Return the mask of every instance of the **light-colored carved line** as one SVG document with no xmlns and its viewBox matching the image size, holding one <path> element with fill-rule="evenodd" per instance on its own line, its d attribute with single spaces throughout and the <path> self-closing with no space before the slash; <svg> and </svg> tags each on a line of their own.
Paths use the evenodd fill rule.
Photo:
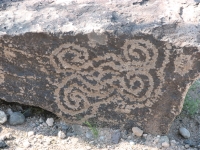
<svg viewBox="0 0 200 150">
<path fill-rule="evenodd" d="M 86 78 L 97 81 L 97 84 L 94 86 L 86 81 L 81 77 L 76 75 L 77 78 L 88 88 L 92 89 L 93 91 L 94 92 L 86 91 L 89 97 L 98 97 L 103 99 L 107 99 L 105 103 L 105 101 L 98 101 L 98 102 L 94 104 L 96 108 L 101 104 L 105 104 L 111 102 L 109 101 L 114 101 L 113 98 L 107 98 L 107 96 L 112 91 L 107 91 L 102 94 L 100 90 L 107 84 L 111 85 L 113 90 L 114 88 L 113 82 L 116 81 L 121 81 L 120 84 L 123 88 L 128 89 L 127 91 L 131 93 L 132 93 L 132 94 L 128 95 L 129 99 L 133 98 L 133 94 L 138 95 L 136 94 L 143 89 L 141 88 L 144 87 L 144 84 L 141 84 L 141 87 L 135 90 L 132 90 L 128 88 L 124 82 L 121 77 L 117 77 L 119 76 L 121 71 L 129 71 L 131 70 L 133 74 L 137 75 L 138 74 L 148 75 L 149 80 L 149 84 L 152 89 L 150 90 L 148 89 L 144 99 L 139 98 L 138 104 L 135 104 L 132 108 L 138 107 L 141 108 L 142 106 L 139 102 L 145 101 L 148 96 L 150 96 L 154 86 L 153 85 L 153 79 L 149 73 L 148 74 L 149 69 L 153 68 L 155 68 L 155 63 L 157 60 L 158 52 L 156 48 L 150 43 L 149 42 L 149 46 L 147 43 L 147 46 L 152 49 L 154 55 L 151 59 L 148 53 L 147 54 L 145 58 L 149 60 L 144 62 L 145 63 L 139 62 L 139 64 L 135 63 L 135 61 L 129 62 L 125 62 L 115 54 L 108 54 L 103 57 L 101 56 L 95 58 L 91 61 L 87 62 L 82 66 L 74 66 L 76 65 L 71 66 L 71 69 L 76 70 L 86 69 L 90 66 L 93 67 L 92 63 L 91 62 L 93 61 L 97 61 L 104 60 L 112 58 L 112 60 L 114 60 L 120 63 L 120 65 L 116 65 L 115 63 L 111 62 L 107 62 L 100 64 L 98 68 L 94 68 L 94 71 L 87 73 L 89 72 L 81 72 L 82 75 L 86 75 Z M 112 69 L 117 71 L 113 73 L 115 73 L 115 78 L 109 79 L 110 80 L 101 81 L 102 77 L 109 73 L 113 71 L 103 71 L 102 67 L 104 67 L 107 66 L 114 68 Z M 146 66 L 148 69 L 140 69 L 136 71 L 135 70 L 136 67 L 143 66 L 145 67 L 145 65 L 148 65 L 148 67 Z M 96 77 L 92 76 L 92 74 L 97 70 L 100 74 Z M 143 46 L 138 45 L 137 49 L 142 49 L 147 51 L 146 48 L 142 47 Z M 152 101 L 147 100 L 146 103 L 150 104 L 150 102 L 152 106 Z M 65 52 L 66 54 L 66 51 L 59 55 L 60 59 Z M 160 90 L 160 86 L 161 88 L 162 86 L 160 83 L 159 88 L 153 90 Z M 137 80 L 140 80 L 140 83 L 142 83 L 142 79 L 141 81 L 137 76 Z M 130 40 L 129 43 L 125 43 L 127 44 L 133 44 Z M 134 81 L 131 81 L 133 84 L 136 79 L 132 80 Z M 141 40 L 137 40 L 141 43 L 142 43 Z M 131 56 L 131 52 L 126 52 L 130 54 Z M 125 53 L 127 58 L 128 55 Z M 147 42 L 145 41 L 143 40 L 143 42 Z M 116 73 L 119 72 L 119 74 Z M 137 74 L 134 73 L 137 72 Z M 130 74 L 129 77 L 130 79 Z"/>
<path fill-rule="evenodd" d="M 85 66 L 92 66 L 91 62 L 90 62 L 86 64 L 83 63 L 85 62 L 81 59 L 77 58 L 81 56 L 82 56 L 86 57 L 85 58 L 84 60 L 88 60 L 88 53 L 86 48 L 78 46 L 79 45 L 71 44 L 64 44 L 54 50 L 50 56 L 49 59 L 50 59 L 50 63 L 53 65 L 57 72 L 58 73 L 64 72 L 67 70 L 64 70 L 67 69 L 73 68 L 73 70 L 79 70 Z M 63 60 L 63 56 L 65 56 L 66 52 L 71 52 L 71 51 L 77 55 L 77 56 L 76 55 L 73 62 L 81 63 L 83 64 L 79 66 L 72 64 L 67 63 Z M 64 68 L 65 68 L 65 69 L 63 69 L 60 68 L 56 62 L 55 63 L 54 57 L 57 57 L 59 61 L 59 62 L 62 66 Z M 80 53 L 76 52 L 72 50 L 71 49 L 70 47 L 75 50 L 78 50 Z M 83 53 L 83 55 L 81 53 L 82 51 Z"/>
<path fill-rule="evenodd" d="M 146 58 L 147 59 L 143 62 L 139 61 L 132 61 L 132 64 L 136 66 L 141 66 L 145 67 L 149 66 L 151 67 L 155 67 L 155 63 L 158 57 L 158 51 L 156 47 L 148 40 L 139 39 L 141 40 L 126 40 L 126 41 L 123 47 L 121 48 L 124 49 L 124 55 L 126 59 L 130 61 L 129 55 L 133 55 L 133 57 L 136 52 L 132 51 L 129 51 L 131 50 L 138 49 L 145 54 Z M 150 55 L 148 49 L 152 49 L 153 51 L 153 57 L 150 57 Z M 147 48 L 143 47 L 144 46 L 139 45 L 139 43 L 145 44 Z M 131 46 L 129 50 L 127 48 L 129 45 Z"/>
</svg>

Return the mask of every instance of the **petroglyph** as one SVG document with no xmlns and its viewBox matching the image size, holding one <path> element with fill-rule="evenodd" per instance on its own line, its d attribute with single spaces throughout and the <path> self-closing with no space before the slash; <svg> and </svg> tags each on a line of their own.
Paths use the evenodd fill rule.
<svg viewBox="0 0 200 150">
<path fill-rule="evenodd" d="M 55 91 L 55 94 L 58 105 L 59 108 L 74 115 L 86 112 L 90 107 L 92 110 L 91 116 L 99 112 L 97 110 L 101 104 L 108 103 L 117 103 L 117 99 L 112 96 L 117 96 L 124 96 L 124 101 L 135 102 L 128 108 L 131 110 L 138 108 L 147 107 L 151 107 L 158 99 L 159 94 L 161 94 L 160 87 L 154 88 L 154 80 L 151 74 L 149 73 L 150 69 L 155 69 L 156 62 L 158 57 L 158 51 L 156 47 L 148 40 L 141 39 L 137 40 L 126 40 L 124 45 L 121 48 L 122 52 L 117 55 L 113 53 L 107 53 L 102 56 L 98 56 L 94 58 L 91 57 L 87 49 L 78 45 L 72 44 L 63 44 L 53 51 L 50 57 L 50 63 L 54 66 L 57 73 L 63 72 L 69 72 L 69 70 L 72 70 L 70 75 L 63 79 L 57 86 L 58 87 Z M 98 101 L 91 104 L 88 101 L 89 97 Z M 120 106 L 126 110 L 126 103 L 125 103 Z M 152 96 L 152 93 L 156 98 L 152 100 L 148 99 Z M 162 75 L 156 79 L 163 80 Z M 109 95 L 115 92 L 117 94 L 111 96 Z M 82 71 L 85 69 L 91 71 Z M 98 64 L 96 66 L 93 64 Z"/>
<path fill-rule="evenodd" d="M 0 98 L 10 101 L 16 101 L 22 103 L 29 104 L 41 107 L 51 111 L 70 122 L 81 123 L 89 119 L 95 119 L 97 121 L 111 125 L 118 125 L 120 121 L 126 125 L 133 121 L 135 125 L 143 127 L 148 132 L 154 133 L 167 132 L 171 120 L 179 113 L 184 94 L 187 89 L 186 85 L 192 82 L 199 74 L 199 70 L 190 73 L 191 68 L 199 65 L 199 50 L 195 48 L 182 48 L 176 47 L 169 43 L 156 40 L 151 35 L 143 35 L 124 38 L 116 37 L 106 33 L 103 35 L 108 38 L 102 45 L 98 43 L 89 35 L 79 35 L 75 36 L 67 35 L 61 35 L 61 37 L 56 35 L 43 35 L 39 34 L 29 34 L 22 36 L 20 44 L 13 41 L 18 41 L 18 37 L 14 37 L 11 47 L 9 46 L 10 42 L 2 43 L 2 55 L 1 60 L 3 60 L 2 70 L 0 76 L 0 81 L 3 87 L 0 91 Z M 32 36 L 40 42 L 45 36 L 49 40 L 49 44 L 43 43 L 39 46 L 35 43 L 31 48 L 25 40 Z M 56 46 L 52 44 L 58 38 Z M 5 42 L 11 40 L 5 38 Z"/>
</svg>

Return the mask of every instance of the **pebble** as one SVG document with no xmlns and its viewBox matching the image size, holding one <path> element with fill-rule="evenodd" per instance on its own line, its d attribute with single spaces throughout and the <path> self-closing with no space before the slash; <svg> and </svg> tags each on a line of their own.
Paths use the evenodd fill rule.
<svg viewBox="0 0 200 150">
<path fill-rule="evenodd" d="M 64 131 L 66 131 L 70 128 L 69 127 L 64 121 L 60 121 L 60 127 L 59 128 Z"/>
<path fill-rule="evenodd" d="M 132 140 L 129 142 L 132 147 L 134 144 L 135 144 Z"/>
<path fill-rule="evenodd" d="M 126 138 L 129 140 L 133 139 L 133 137 L 134 136 L 130 135 Z"/>
<path fill-rule="evenodd" d="M 30 145 L 29 141 L 24 141 L 23 144 L 24 147 L 26 148 L 30 147 L 31 143 Z"/>
<path fill-rule="evenodd" d="M 186 128 L 182 127 L 180 128 L 179 129 L 179 133 L 185 138 L 189 138 L 190 137 L 190 133 Z"/>
<path fill-rule="evenodd" d="M 94 141 L 90 141 L 89 144 L 94 144 Z"/>
<path fill-rule="evenodd" d="M 132 130 L 134 135 L 139 136 L 137 137 L 141 137 L 143 133 L 143 129 L 142 131 L 141 129 L 137 127 L 133 127 Z"/>
<path fill-rule="evenodd" d="M 58 136 L 61 140 L 62 139 L 66 138 L 66 136 L 65 132 L 61 131 L 58 132 Z"/>
<path fill-rule="evenodd" d="M 87 137 L 85 138 L 92 139 L 93 137 L 93 135 L 91 131 L 87 131 L 85 135 Z"/>
<path fill-rule="evenodd" d="M 89 150 L 92 148 L 90 146 L 86 146 L 86 149 Z"/>
<path fill-rule="evenodd" d="M 47 127 L 48 126 L 45 122 L 43 123 L 42 124 L 43 127 Z"/>
<path fill-rule="evenodd" d="M 195 142 L 194 144 L 191 140 L 188 139 L 186 139 L 182 142 L 185 144 L 188 144 L 189 146 L 194 147 L 195 146 Z"/>
<path fill-rule="evenodd" d="M 30 108 L 24 111 L 26 112 L 23 113 L 26 118 L 29 117 L 30 117 L 34 114 L 32 114 L 32 109 Z"/>
<path fill-rule="evenodd" d="M 4 148 L 8 146 L 7 145 L 3 140 L 0 140 L 0 148 Z"/>
<path fill-rule="evenodd" d="M 190 147 L 187 143 L 185 146 L 185 148 L 189 148 Z"/>
<path fill-rule="evenodd" d="M 67 136 L 70 137 L 75 135 L 75 134 L 71 132 L 67 132 Z"/>
<path fill-rule="evenodd" d="M 30 137 L 34 135 L 35 134 L 34 131 L 29 131 L 28 133 L 28 137 Z"/>
<path fill-rule="evenodd" d="M 154 143 L 158 143 L 160 139 L 157 137 L 155 138 L 154 139 Z"/>
<path fill-rule="evenodd" d="M 24 123 L 25 121 L 25 117 L 22 113 L 18 112 L 14 112 L 10 115 L 9 120 L 9 124 L 12 125 L 19 125 Z"/>
<path fill-rule="evenodd" d="M 10 139 L 13 137 L 11 133 L 9 133 L 2 135 L 0 138 L 0 140 L 4 140 L 2 141 Z"/>
<path fill-rule="evenodd" d="M 39 123 L 43 123 L 44 122 L 43 118 L 39 118 Z"/>
<path fill-rule="evenodd" d="M 123 139 L 127 139 L 128 138 L 127 134 L 127 130 L 123 130 L 122 132 L 121 130 L 121 136 Z"/>
<path fill-rule="evenodd" d="M 118 129 L 117 131 L 114 131 L 111 136 L 111 142 L 115 144 L 118 144 L 121 138 L 121 133 Z"/>
<path fill-rule="evenodd" d="M 174 146 L 176 145 L 176 141 L 175 140 L 171 140 L 170 143 L 173 147 Z"/>
<path fill-rule="evenodd" d="M 149 135 L 147 134 L 143 134 L 143 137 L 147 137 Z"/>
<path fill-rule="evenodd" d="M 11 115 L 13 112 L 11 108 L 8 108 L 7 110 L 7 114 Z"/>
<path fill-rule="evenodd" d="M 169 138 L 166 136 L 161 136 L 159 141 L 161 142 L 159 143 L 168 142 L 169 144 Z"/>
<path fill-rule="evenodd" d="M 2 124 L 6 122 L 7 120 L 7 116 L 4 111 L 0 111 L 0 124 Z"/>
<path fill-rule="evenodd" d="M 52 127 L 54 123 L 54 119 L 52 118 L 47 118 L 46 123 L 47 125 L 51 127 L 51 125 Z"/>
<path fill-rule="evenodd" d="M 162 147 L 168 148 L 169 147 L 169 143 L 167 142 L 163 142 L 162 145 Z"/>
</svg>

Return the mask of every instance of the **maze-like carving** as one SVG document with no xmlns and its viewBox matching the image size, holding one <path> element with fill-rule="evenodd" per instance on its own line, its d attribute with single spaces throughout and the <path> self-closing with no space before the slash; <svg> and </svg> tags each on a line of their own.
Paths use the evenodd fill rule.
<svg viewBox="0 0 200 150">
<path fill-rule="evenodd" d="M 90 56 L 89 50 L 87 48 L 73 44 L 64 44 L 53 51 L 50 57 L 50 61 L 57 73 L 69 73 L 56 86 L 58 87 L 55 92 L 57 102 L 60 109 L 65 110 L 72 115 L 76 115 L 82 113 L 84 113 L 90 109 L 91 114 L 95 114 L 101 104 L 106 104 L 117 103 L 118 98 L 122 98 L 123 102 L 118 109 L 132 109 L 146 107 L 151 107 L 156 100 L 160 91 L 160 84 L 155 89 L 154 84 L 154 79 L 150 71 L 150 70 L 155 68 L 158 56 L 158 49 L 148 40 L 138 39 L 140 40 L 126 40 L 124 44 L 121 48 L 121 53 L 117 54 L 109 52 L 104 55 L 95 56 L 95 57 Z M 156 79 L 163 80 L 161 75 L 163 70 L 159 69 Z M 154 99 L 149 99 L 153 93 Z"/>
</svg>

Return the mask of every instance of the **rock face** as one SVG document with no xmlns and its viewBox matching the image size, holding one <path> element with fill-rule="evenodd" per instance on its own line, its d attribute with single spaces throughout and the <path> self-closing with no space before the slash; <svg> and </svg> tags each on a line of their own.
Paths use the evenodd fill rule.
<svg viewBox="0 0 200 150">
<path fill-rule="evenodd" d="M 200 77 L 200 53 L 199 44 L 200 42 L 198 32 L 200 28 L 195 19 L 200 16 L 198 11 L 187 18 L 183 16 L 185 7 L 198 10 L 200 5 L 195 2 L 180 2 L 168 1 L 164 2 L 156 1 L 141 1 L 112 2 L 94 1 L 80 2 L 70 1 L 63 3 L 59 1 L 37 3 L 32 0 L 27 1 L 13 2 L 6 1 L 6 7 L 2 8 L 0 21 L 4 23 L 0 25 L 0 98 L 10 102 L 17 102 L 30 105 L 38 106 L 50 111 L 67 120 L 67 122 L 82 123 L 90 119 L 94 119 L 100 122 L 111 126 L 124 124 L 128 126 L 139 126 L 146 132 L 157 134 L 166 133 L 175 116 L 179 114 L 181 110 L 187 90 L 194 80 Z M 192 20 L 190 26 L 187 22 L 189 17 Z M 155 7 L 161 11 L 152 12 Z M 13 18 L 14 22 L 10 22 L 9 18 Z M 13 17 L 12 11 L 16 13 Z M 25 13 L 27 17 L 21 16 Z M 177 15 L 172 14 L 177 11 Z M 178 7 L 169 7 L 174 5 Z M 51 13 L 47 12 L 51 9 Z"/>
</svg>

